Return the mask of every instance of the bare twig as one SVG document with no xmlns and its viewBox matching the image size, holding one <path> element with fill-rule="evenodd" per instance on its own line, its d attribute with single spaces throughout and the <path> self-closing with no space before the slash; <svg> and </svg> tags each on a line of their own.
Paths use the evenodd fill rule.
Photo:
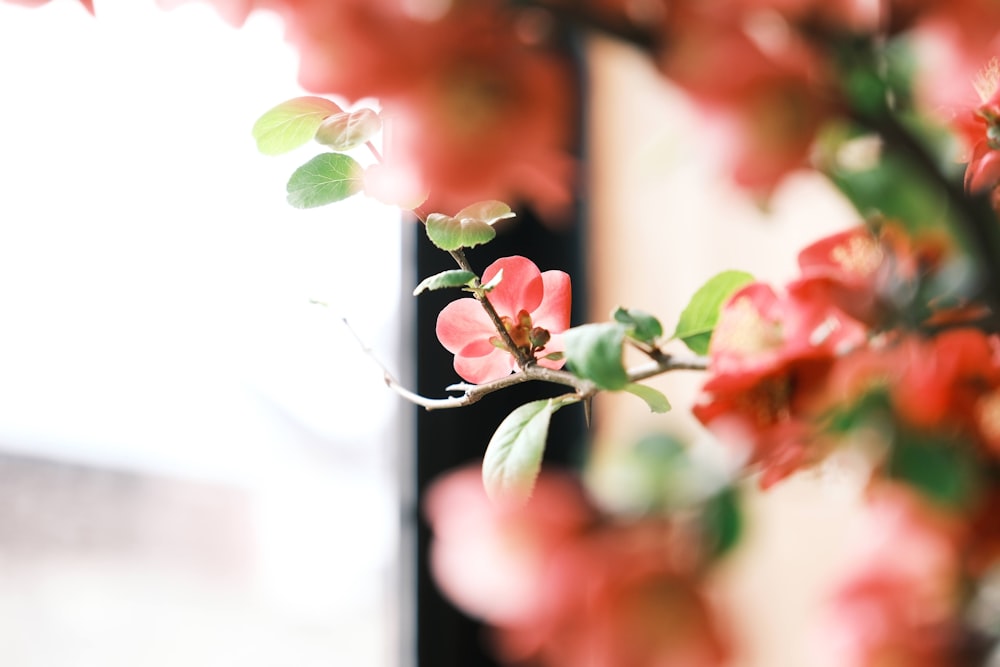
<svg viewBox="0 0 1000 667">
<path fill-rule="evenodd" d="M 481 384 L 456 383 L 447 387 L 447 391 L 462 392 L 462 395 L 439 398 L 429 398 L 413 392 L 402 385 L 361 339 L 346 320 L 341 320 L 357 341 L 363 352 L 377 364 L 382 371 L 385 384 L 404 399 L 427 410 L 435 410 L 465 407 L 473 404 L 490 394 L 525 382 L 538 381 L 565 386 L 574 390 L 569 396 L 573 396 L 589 405 L 590 400 L 602 390 L 594 383 L 563 370 L 552 369 L 531 363 L 521 370 L 504 377 Z M 660 360 L 628 371 L 629 382 L 637 382 L 673 370 L 705 370 L 708 361 L 701 357 L 680 358 L 670 355 L 663 354 Z"/>
</svg>

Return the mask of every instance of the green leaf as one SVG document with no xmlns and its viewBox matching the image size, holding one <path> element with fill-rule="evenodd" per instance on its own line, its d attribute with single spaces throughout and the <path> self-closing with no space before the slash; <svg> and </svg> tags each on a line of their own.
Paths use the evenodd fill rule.
<svg viewBox="0 0 1000 667">
<path fill-rule="evenodd" d="M 718 320 L 721 308 L 726 301 L 736 290 L 753 281 L 753 275 L 742 271 L 729 270 L 718 274 L 707 281 L 693 296 L 681 314 L 673 337 L 682 341 L 693 351 L 698 354 L 707 354 L 711 335 Z"/>
<path fill-rule="evenodd" d="M 423 280 L 412 292 L 415 297 L 425 291 L 431 291 L 446 288 L 468 286 L 477 277 L 472 271 L 457 270 L 448 270 L 429 277 Z"/>
<path fill-rule="evenodd" d="M 899 433 L 896 438 L 888 463 L 888 472 L 890 476 L 911 485 L 931 500 L 945 507 L 956 508 L 968 507 L 980 489 L 982 481 L 970 448 L 949 438 L 905 433 Z"/>
<path fill-rule="evenodd" d="M 317 129 L 327 117 L 342 112 L 341 108 L 332 101 L 318 97 L 307 96 L 295 98 L 279 104 L 263 114 L 255 123 L 252 129 L 252 135 L 256 141 L 258 150 L 267 155 L 276 155 L 290 151 L 310 141 L 314 136 Z"/>
<path fill-rule="evenodd" d="M 854 170 L 837 165 L 828 169 L 827 175 L 834 184 L 847 198 L 864 218 L 881 217 L 903 221 L 912 229 L 938 228 L 947 220 L 948 208 L 945 194 L 939 185 L 931 182 L 908 157 L 886 152 L 878 162 L 866 168 Z"/>
<path fill-rule="evenodd" d="M 432 213 L 428 216 L 426 224 L 426 232 L 429 239 L 439 248 L 446 251 L 456 250 L 462 248 L 469 248 L 489 242 L 496 236 L 496 232 L 490 224 L 481 220 L 469 218 L 459 219 L 436 213 Z"/>
<path fill-rule="evenodd" d="M 568 401 L 557 399 L 546 399 L 528 403 L 517 408 L 503 420 L 488 444 L 483 461 L 483 480 L 487 494 L 491 499 L 525 503 L 530 496 L 540 469 L 551 416 Z"/>
<path fill-rule="evenodd" d="M 659 391 L 649 386 L 636 383 L 628 383 L 622 388 L 626 391 L 640 398 L 645 401 L 653 413 L 665 413 L 671 410 L 671 406 L 666 396 Z"/>
<path fill-rule="evenodd" d="M 622 347 L 626 331 L 626 327 L 618 323 L 597 323 L 580 326 L 564 331 L 565 357 L 579 376 L 592 381 L 603 389 L 618 390 L 625 388 L 629 381 L 622 359 Z"/>
<path fill-rule="evenodd" d="M 652 343 L 663 334 L 663 327 L 657 318 L 643 311 L 618 307 L 613 314 L 614 320 L 627 326 L 627 336 L 642 342 Z"/>
<path fill-rule="evenodd" d="M 705 532 L 706 546 L 713 557 L 719 557 L 730 551 L 738 543 L 743 531 L 743 517 L 740 505 L 740 499 L 737 490 L 731 486 L 726 486 L 718 493 L 707 500 L 702 510 L 702 522 Z"/>
<path fill-rule="evenodd" d="M 292 175 L 287 185 L 288 200 L 291 205 L 297 208 L 312 208 L 336 202 L 347 198 L 361 191 L 363 186 L 362 178 L 363 168 L 359 163 L 349 156 L 338 153 L 322 153 L 297 169 Z"/>
<path fill-rule="evenodd" d="M 314 137 L 317 142 L 327 146 L 336 151 L 347 151 L 365 143 L 381 129 L 381 118 L 373 109 L 363 108 L 355 111 L 338 113 L 330 116 L 323 121 L 316 130 Z"/>
<path fill-rule="evenodd" d="M 472 204 L 464 208 L 453 217 L 460 220 L 465 219 L 478 220 L 486 223 L 492 225 L 500 220 L 514 217 L 516 215 L 506 203 L 495 200 L 487 200 Z"/>
</svg>

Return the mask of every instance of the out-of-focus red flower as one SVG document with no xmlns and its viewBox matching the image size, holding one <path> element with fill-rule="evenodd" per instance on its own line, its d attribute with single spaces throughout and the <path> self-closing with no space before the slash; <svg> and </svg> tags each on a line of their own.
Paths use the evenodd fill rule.
<svg viewBox="0 0 1000 667">
<path fill-rule="evenodd" d="M 828 381 L 828 399 L 831 405 L 851 405 L 867 393 L 880 392 L 886 396 L 894 417 L 905 430 L 939 435 L 980 445 L 984 452 L 997 456 L 1000 451 L 996 397 L 1000 388 L 1000 347 L 995 337 L 973 328 L 960 328 L 945 331 L 928 338 L 915 334 L 898 335 L 851 354 L 840 360 Z"/>
<path fill-rule="evenodd" d="M 965 177 L 965 187 L 971 192 L 983 192 L 991 190 L 1000 184 L 1000 63 L 994 57 L 972 83 L 978 95 L 978 102 L 959 111 L 954 120 L 953 125 L 966 144 L 967 152 L 965 158 L 967 165 Z"/>
<path fill-rule="evenodd" d="M 435 531 L 430 555 L 431 567 L 440 588 L 456 604 L 468 613 L 494 624 L 512 624 L 540 614 L 543 604 L 538 593 L 545 585 L 543 578 L 553 553 L 565 543 L 575 539 L 596 521 L 597 516 L 576 479 L 567 474 L 546 472 L 539 477 L 527 505 L 487 497 L 479 468 L 468 467 L 449 473 L 432 486 L 425 499 L 425 512 Z"/>
<path fill-rule="evenodd" d="M 801 250 L 798 259 L 800 278 L 789 284 L 788 289 L 804 299 L 831 303 L 852 317 L 875 329 L 892 324 L 895 318 L 914 305 L 912 301 L 918 292 L 917 283 L 927 275 L 942 268 L 948 256 L 948 244 L 933 234 L 914 239 L 898 225 L 887 223 L 874 230 L 860 226 L 827 237 Z"/>
<path fill-rule="evenodd" d="M 391 171 L 417 182 L 416 191 L 429 192 L 429 210 L 457 210 L 474 201 L 489 199 L 529 202 L 550 216 L 567 206 L 575 165 L 568 151 L 574 131 L 574 76 L 569 61 L 552 48 L 544 25 L 531 19 L 530 13 L 498 0 L 469 0 L 446 3 L 420 3 L 396 0 L 212 0 L 231 21 L 239 22 L 253 9 L 276 11 L 284 20 L 287 39 L 300 51 L 300 84 L 313 93 L 341 96 L 352 102 L 367 98 L 378 98 L 386 121 L 384 155 Z"/>
<path fill-rule="evenodd" d="M 830 72 L 819 54 L 815 52 L 788 21 L 775 11 L 751 11 L 750 2 L 716 3 L 685 0 L 671 4 L 664 30 L 663 47 L 656 58 L 661 71 L 699 103 L 724 130 L 734 181 L 757 194 L 768 195 L 788 173 L 808 166 L 808 154 L 819 126 L 837 110 L 837 97 Z"/>
<path fill-rule="evenodd" d="M 563 351 L 562 332 L 569 328 L 571 303 L 571 280 L 565 272 L 554 270 L 541 272 L 533 262 L 520 255 L 498 259 L 483 272 L 483 283 L 488 283 L 502 270 L 502 279 L 487 297 L 503 321 L 515 344 L 531 355 L 541 354 L 538 363 L 551 368 L 560 368 L 566 361 L 548 359 L 543 356 Z M 516 360 L 503 344 L 490 318 L 475 298 L 465 298 L 450 302 L 439 315 L 436 326 L 437 337 L 444 347 L 455 354 L 454 366 L 457 373 L 468 382 L 480 383 L 507 375 L 516 368 Z M 532 340 L 539 340 L 539 328 L 550 334 L 543 347 L 536 347 Z"/>
<path fill-rule="evenodd" d="M 693 409 L 694 415 L 724 441 L 743 447 L 751 463 L 760 465 L 762 471 L 761 484 L 767 487 L 818 457 L 821 450 L 821 439 L 813 424 L 819 402 L 825 395 L 825 383 L 833 363 L 846 351 L 864 343 L 866 334 L 864 327 L 835 308 L 829 301 L 800 299 L 792 293 L 781 297 L 770 287 L 761 283 L 753 283 L 736 292 L 723 307 L 710 347 L 710 378 L 703 387 L 702 397 Z"/>
<path fill-rule="evenodd" d="M 710 350 L 710 370 L 714 377 L 727 377 L 726 382 L 741 386 L 755 383 L 759 377 L 779 371 L 792 360 L 829 358 L 865 341 L 865 328 L 836 308 L 832 302 L 802 299 L 792 292 L 780 297 L 767 283 L 752 283 L 735 292 L 723 307 L 713 334 Z"/>
<path fill-rule="evenodd" d="M 857 550 L 849 561 L 818 638 L 825 654 L 833 653 L 842 667 L 884 667 L 890 665 L 905 665 L 913 667 L 945 667 L 953 665 L 952 652 L 956 638 L 953 622 L 958 600 L 958 533 L 950 520 L 937 514 L 912 492 L 902 487 L 884 485 L 874 488 L 871 503 L 858 535 Z"/>
<path fill-rule="evenodd" d="M 427 496 L 426 510 L 435 535 L 431 550 L 434 575 L 443 591 L 464 610 L 494 625 L 496 648 L 502 660 L 556 667 L 659 667 L 670 665 L 717 667 L 728 652 L 701 588 L 696 565 L 670 524 L 657 518 L 622 524 L 603 518 L 568 477 L 543 472 L 531 500 L 523 507 L 488 502 L 477 470 L 453 472 L 436 483 Z"/>
</svg>

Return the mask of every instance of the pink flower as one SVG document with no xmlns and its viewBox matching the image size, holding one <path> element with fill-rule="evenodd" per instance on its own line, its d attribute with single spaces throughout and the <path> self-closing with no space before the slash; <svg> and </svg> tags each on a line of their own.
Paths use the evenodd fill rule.
<svg viewBox="0 0 1000 667">
<path fill-rule="evenodd" d="M 723 440 L 742 450 L 750 462 L 761 469 L 761 486 L 768 487 L 819 457 L 825 445 L 815 426 L 818 401 L 823 398 L 830 370 L 844 352 L 865 342 L 866 329 L 825 300 L 801 298 L 798 293 L 778 294 L 767 284 L 753 282 L 737 291 L 723 307 L 710 347 L 710 376 L 693 411 L 694 416 Z"/>
<path fill-rule="evenodd" d="M 309 92 L 343 97 L 350 101 L 378 98 L 386 121 L 384 157 L 390 173 L 401 175 L 405 182 L 416 181 L 416 191 L 429 193 L 428 210 L 456 210 L 469 202 L 493 198 L 530 202 L 539 212 L 554 219 L 565 214 L 571 199 L 570 187 L 576 163 L 569 151 L 573 137 L 575 84 L 572 64 L 554 47 L 552 31 L 531 24 L 531 13 L 496 0 L 435 3 L 387 0 L 210 0 L 225 17 L 239 25 L 252 10 L 272 10 L 284 20 L 286 38 L 299 51 L 299 83 Z M 188 0 L 159 0 L 170 5 Z"/>
<path fill-rule="evenodd" d="M 727 657 L 728 645 L 704 590 L 704 569 L 687 539 L 691 536 L 661 518 L 619 522 L 600 514 L 570 474 L 543 472 L 527 505 L 489 502 L 478 469 L 465 469 L 444 475 L 427 493 L 425 508 L 435 536 L 431 546 L 431 567 L 439 587 L 460 609 L 493 625 L 494 646 L 502 662 L 553 667 L 655 667 L 678 664 L 687 667 L 719 667 Z"/>
<path fill-rule="evenodd" d="M 833 598 L 829 612 L 821 626 L 820 638 L 824 652 L 834 651 L 836 663 L 844 667 L 877 667 L 885 665 L 907 665 L 913 667 L 943 667 L 954 664 L 953 653 L 957 636 L 953 621 L 959 596 L 959 555 L 955 527 L 949 520 L 935 512 L 907 488 L 896 486 L 875 487 L 869 513 L 862 522 L 857 549 L 848 563 L 848 569 Z"/>
<path fill-rule="evenodd" d="M 486 269 L 482 278 L 484 284 L 489 283 L 502 270 L 502 279 L 487 297 L 501 318 L 516 345 L 530 355 L 541 353 L 538 363 L 549 368 L 560 368 L 565 361 L 546 358 L 550 354 L 563 351 L 563 344 L 560 334 L 569 327 L 571 300 L 571 279 L 565 272 L 552 270 L 542 273 L 532 261 L 520 256 L 500 258 Z M 479 383 L 509 375 L 516 367 L 516 358 L 505 348 L 496 329 L 480 303 L 475 298 L 465 298 L 449 303 L 437 317 L 436 333 L 443 346 L 455 355 L 454 367 L 457 373 L 468 382 Z"/>
</svg>

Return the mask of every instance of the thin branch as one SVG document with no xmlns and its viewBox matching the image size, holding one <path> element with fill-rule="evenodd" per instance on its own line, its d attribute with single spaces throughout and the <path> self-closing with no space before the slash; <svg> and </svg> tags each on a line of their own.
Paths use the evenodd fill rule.
<svg viewBox="0 0 1000 667">
<path fill-rule="evenodd" d="M 362 350 L 382 371 L 385 384 L 404 399 L 429 411 L 465 407 L 473 404 L 490 394 L 525 382 L 538 381 L 569 387 L 574 391 L 564 397 L 573 396 L 586 403 L 602 390 L 594 383 L 563 370 L 552 369 L 534 364 L 507 376 L 481 384 L 456 383 L 447 387 L 447 391 L 462 391 L 462 395 L 439 398 L 429 398 L 413 392 L 402 385 L 357 334 L 346 319 L 342 318 L 344 324 L 358 343 Z M 707 366 L 707 360 L 701 357 L 680 358 L 670 355 L 664 355 L 661 361 L 628 371 L 629 382 L 637 382 L 667 372 L 677 370 L 704 370 Z"/>
</svg>

